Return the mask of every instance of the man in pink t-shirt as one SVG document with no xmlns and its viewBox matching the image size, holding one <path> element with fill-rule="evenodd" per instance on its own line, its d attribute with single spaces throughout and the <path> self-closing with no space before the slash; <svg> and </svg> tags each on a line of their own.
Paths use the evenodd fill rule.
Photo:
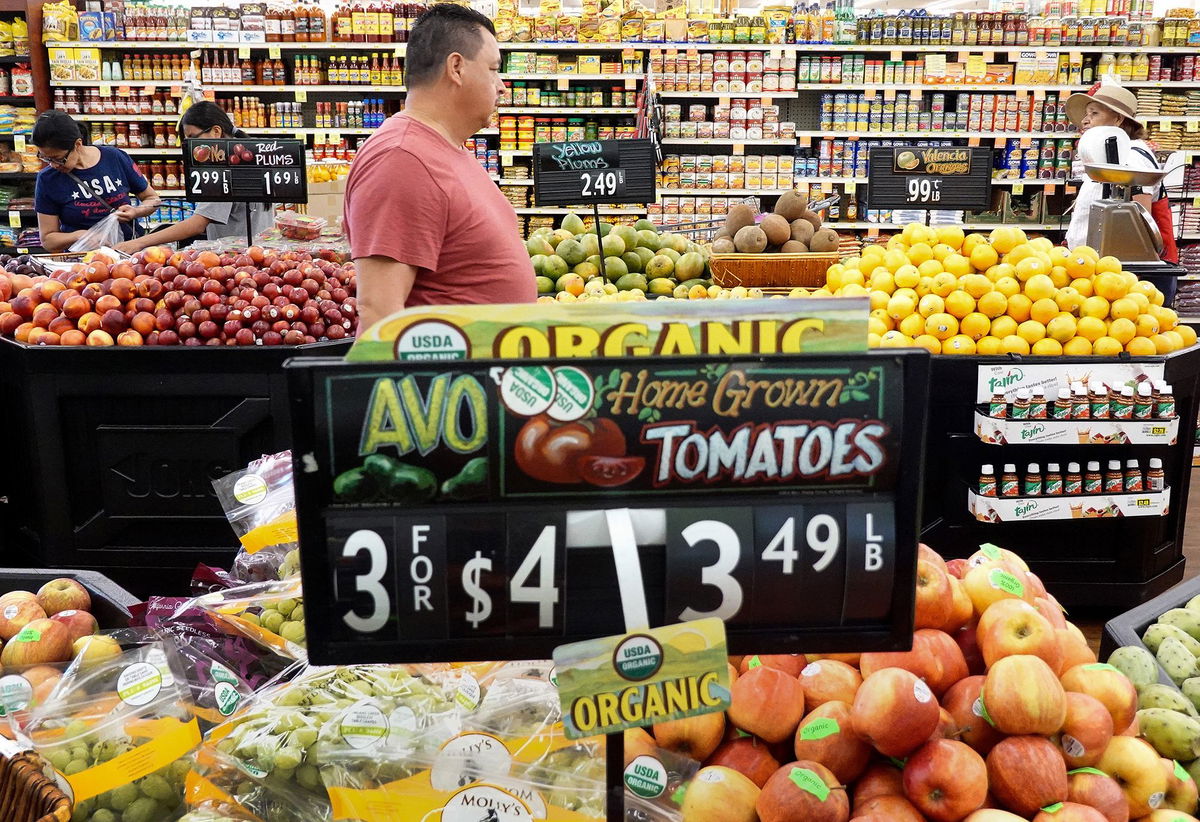
<svg viewBox="0 0 1200 822">
<path fill-rule="evenodd" d="M 445 3 L 431 6 L 412 28 L 406 52 L 406 84 L 408 88 L 405 111 L 388 119 L 359 151 L 349 174 L 345 199 L 345 227 L 357 270 L 361 329 L 407 306 L 455 303 L 519 303 L 537 300 L 533 271 L 519 233 L 515 211 L 471 152 L 461 147 L 465 141 L 487 125 L 505 85 L 499 76 L 501 57 L 490 19 L 468 8 Z"/>
</svg>

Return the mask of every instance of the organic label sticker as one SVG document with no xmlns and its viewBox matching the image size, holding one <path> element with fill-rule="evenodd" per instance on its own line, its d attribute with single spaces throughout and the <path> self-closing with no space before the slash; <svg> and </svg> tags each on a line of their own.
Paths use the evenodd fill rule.
<svg viewBox="0 0 1200 822">
<path fill-rule="evenodd" d="M 687 790 L 687 783 L 683 783 L 671 794 L 671 801 L 678 806 L 681 806 L 685 798 Z"/>
<path fill-rule="evenodd" d="M 1063 803 L 1059 802 L 1043 807 L 1041 810 L 1047 813 L 1053 814 L 1057 812 L 1063 808 Z"/>
<path fill-rule="evenodd" d="M 0 717 L 9 712 L 23 710 L 28 706 L 33 695 L 33 688 L 30 682 L 23 676 L 16 674 L 11 674 L 0 677 Z"/>
<path fill-rule="evenodd" d="M 224 682 L 228 684 L 237 685 L 239 681 L 237 677 L 229 668 L 218 662 L 213 662 L 210 667 L 210 674 L 213 680 L 217 682 Z"/>
<path fill-rule="evenodd" d="M 146 661 L 155 666 L 159 671 L 162 676 L 162 683 L 164 687 L 170 687 L 174 685 L 175 681 L 168 661 L 165 653 L 160 647 L 152 647 L 148 652 L 146 656 Z"/>
<path fill-rule="evenodd" d="M 236 500 L 245 505 L 255 505 L 263 501 L 267 494 L 268 487 L 266 481 L 261 477 L 255 474 L 247 474 L 237 480 L 233 489 L 233 493 Z"/>
<path fill-rule="evenodd" d="M 558 678 L 557 667 L 553 666 L 550 670 L 548 676 L 548 680 L 550 684 L 556 688 L 558 687 Z"/>
<path fill-rule="evenodd" d="M 915 698 L 922 704 L 929 702 L 933 697 L 932 692 L 926 683 L 922 680 L 918 679 L 913 688 Z"/>
<path fill-rule="evenodd" d="M 462 734 L 448 741 L 441 749 L 430 772 L 430 784 L 436 791 L 451 791 L 472 780 L 478 779 L 480 774 L 508 774 L 511 767 L 512 756 L 500 740 L 488 734 L 471 732 Z"/>
<path fill-rule="evenodd" d="M 819 776 L 811 770 L 802 768 L 792 768 L 787 777 L 799 788 L 815 796 L 822 802 L 826 800 L 830 792 L 829 788 Z"/>
<path fill-rule="evenodd" d="M 1093 767 L 1082 767 L 1068 771 L 1068 775 L 1071 775 L 1084 773 L 1102 776 L 1107 776 L 1106 773 Z"/>
<path fill-rule="evenodd" d="M 364 701 L 348 708 L 342 714 L 339 729 L 345 741 L 353 748 L 360 749 L 376 744 L 387 735 L 389 727 L 387 718 L 376 705 L 368 701 Z"/>
<path fill-rule="evenodd" d="M 819 718 L 814 720 L 802 728 L 800 736 L 802 740 L 813 741 L 822 739 L 840 732 L 840 727 L 837 721 L 832 718 Z"/>
<path fill-rule="evenodd" d="M 589 376 L 580 369 L 572 366 L 554 368 L 554 378 L 556 389 L 554 401 L 547 413 L 554 420 L 565 422 L 573 421 L 581 418 L 591 411 L 595 396 L 595 388 Z"/>
<path fill-rule="evenodd" d="M 1075 757 L 1083 756 L 1086 751 L 1085 746 L 1078 740 L 1069 734 L 1063 734 L 1061 740 L 1063 750 L 1068 756 Z"/>
<path fill-rule="evenodd" d="M 748 662 L 748 669 L 752 669 L 754 668 L 761 667 L 762 663 L 760 657 L 757 655 L 753 655 Z"/>
<path fill-rule="evenodd" d="M 214 699 L 219 713 L 223 716 L 230 716 L 237 708 L 241 701 L 241 694 L 235 686 L 225 681 L 218 681 L 214 688 Z"/>
<path fill-rule="evenodd" d="M 438 361 L 467 359 L 470 353 L 470 345 L 462 330 L 456 326 L 440 320 L 426 320 L 413 323 L 398 336 L 395 343 L 395 359 L 403 361 Z"/>
<path fill-rule="evenodd" d="M 995 588 L 1017 597 L 1024 597 L 1024 586 L 1015 576 L 1008 572 L 998 568 L 994 568 L 989 571 L 988 576 L 989 583 Z"/>
<path fill-rule="evenodd" d="M 815 676 L 820 674 L 821 670 L 820 663 L 816 662 L 808 664 L 801 672 L 801 676 Z"/>
<path fill-rule="evenodd" d="M 991 543 L 985 543 L 980 545 L 981 552 L 989 559 L 994 560 L 998 560 L 1002 558 L 1001 550 L 999 547 Z"/>
<path fill-rule="evenodd" d="M 1188 771 L 1177 761 L 1173 760 L 1174 769 L 1174 773 L 1177 778 L 1184 781 L 1191 780 L 1192 778 Z"/>
<path fill-rule="evenodd" d="M 1148 799 L 1148 805 L 1153 809 L 1157 808 L 1161 805 L 1165 798 L 1165 792 L 1157 792 L 1150 795 Z"/>
<path fill-rule="evenodd" d="M 667 786 L 667 773 L 661 762 L 657 758 L 646 755 L 640 755 L 633 760 L 624 772 L 624 782 L 627 789 L 640 798 L 653 799 L 664 794 Z"/>
<path fill-rule="evenodd" d="M 617 672 L 622 678 L 632 681 L 641 681 L 653 676 L 661 667 L 664 659 L 663 650 L 660 644 L 651 636 L 639 634 L 628 637 L 614 650 L 613 665 Z"/>
<path fill-rule="evenodd" d="M 555 397 L 555 381 L 551 370 L 544 366 L 518 366 L 505 370 L 500 381 L 500 395 L 505 406 L 517 416 L 533 416 L 543 413 L 549 409 Z"/>
<path fill-rule="evenodd" d="M 41 632 L 31 627 L 26 626 L 13 638 L 12 642 L 31 642 L 41 640 Z"/>
<path fill-rule="evenodd" d="M 469 673 L 465 673 L 459 685 L 455 695 L 456 701 L 462 706 L 469 711 L 473 710 L 478 706 L 481 696 L 481 688 L 475 678 Z"/>
<path fill-rule="evenodd" d="M 136 707 L 146 705 L 156 698 L 163 685 L 162 674 L 156 666 L 146 662 L 136 662 L 126 667 L 119 676 L 117 683 L 117 693 L 120 699 L 128 704 Z"/>
</svg>

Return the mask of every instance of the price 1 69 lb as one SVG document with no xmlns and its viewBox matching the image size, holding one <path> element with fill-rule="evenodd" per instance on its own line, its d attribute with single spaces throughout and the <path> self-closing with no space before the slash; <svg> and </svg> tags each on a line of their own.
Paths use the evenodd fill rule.
<svg viewBox="0 0 1200 822">
<path fill-rule="evenodd" d="M 329 517 L 328 546 L 334 570 L 331 639 L 336 642 L 422 643 L 518 636 L 545 650 L 573 638 L 616 632 L 607 620 L 620 619 L 618 608 L 595 608 L 596 596 L 612 605 L 613 591 L 595 589 L 600 582 L 580 564 L 577 575 L 567 573 L 587 552 L 604 552 L 611 567 L 611 549 L 568 547 L 568 515 L 563 511 L 492 514 L 486 532 L 463 516 L 386 516 L 341 511 Z M 835 501 L 770 506 L 670 508 L 665 510 L 665 547 L 638 546 L 644 568 L 651 555 L 664 564 L 665 597 L 650 609 L 651 623 L 663 624 L 715 616 L 725 620 L 733 640 L 740 625 L 749 631 L 766 626 L 793 629 L 885 622 L 892 606 L 895 565 L 895 535 L 891 502 L 840 503 Z"/>
</svg>

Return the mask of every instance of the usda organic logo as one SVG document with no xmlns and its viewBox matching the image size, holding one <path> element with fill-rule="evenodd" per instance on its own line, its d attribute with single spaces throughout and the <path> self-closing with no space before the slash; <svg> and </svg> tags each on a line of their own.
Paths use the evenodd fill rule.
<svg viewBox="0 0 1200 822">
<path fill-rule="evenodd" d="M 664 794 L 667 786 L 667 773 L 661 762 L 656 758 L 646 755 L 640 755 L 633 760 L 624 772 L 624 781 L 627 788 L 638 797 L 645 799 L 654 799 Z"/>
<path fill-rule="evenodd" d="M 641 681 L 653 676 L 661 668 L 663 661 L 663 651 L 661 645 L 650 635 L 635 635 L 627 638 L 617 647 L 614 653 L 613 665 L 617 673 L 626 680 Z"/>
<path fill-rule="evenodd" d="M 452 324 L 437 320 L 427 320 L 414 323 L 404 330 L 396 339 L 395 348 L 396 359 L 402 361 L 429 361 L 462 360 L 468 358 L 470 351 L 469 343 L 461 330 Z"/>
</svg>

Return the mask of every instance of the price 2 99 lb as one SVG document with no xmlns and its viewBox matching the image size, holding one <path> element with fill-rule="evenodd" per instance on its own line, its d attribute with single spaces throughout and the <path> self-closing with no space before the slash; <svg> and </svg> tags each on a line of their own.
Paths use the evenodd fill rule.
<svg viewBox="0 0 1200 822">
<path fill-rule="evenodd" d="M 620 613 L 617 591 L 590 591 L 588 578 L 568 579 L 569 558 L 578 549 L 567 547 L 567 513 L 560 511 L 489 516 L 491 533 L 485 533 L 466 516 L 335 516 L 328 524 L 328 548 L 334 576 L 331 638 L 335 641 L 407 642 L 512 637 L 571 639 L 586 631 L 599 595 L 610 611 Z M 666 508 L 665 587 L 661 612 L 649 614 L 654 624 L 716 616 L 732 627 L 839 626 L 885 619 L 891 606 L 895 568 L 895 540 L 892 507 L 887 503 L 805 503 L 798 506 Z"/>
</svg>

